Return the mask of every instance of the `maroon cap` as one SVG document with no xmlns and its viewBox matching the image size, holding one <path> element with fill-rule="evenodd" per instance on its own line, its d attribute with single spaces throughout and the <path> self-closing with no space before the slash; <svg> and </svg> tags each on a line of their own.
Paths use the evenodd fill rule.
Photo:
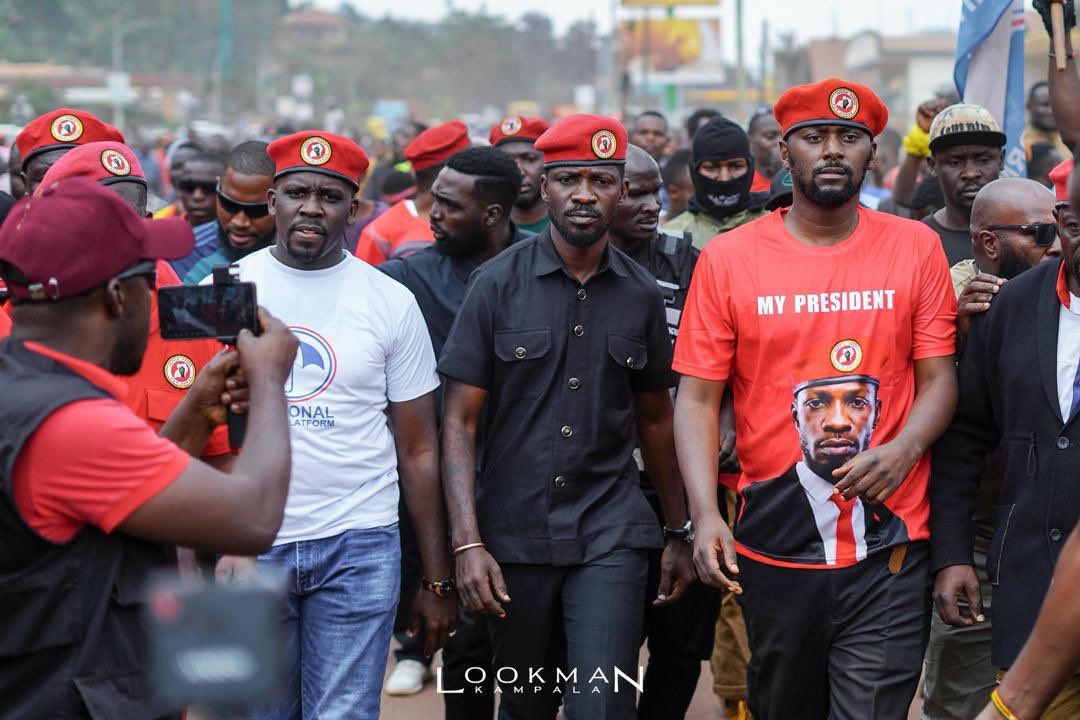
<svg viewBox="0 0 1080 720">
<path fill-rule="evenodd" d="M 152 220 L 140 218 L 127 202 L 101 184 L 85 178 L 70 178 L 44 186 L 34 195 L 23 198 L 14 206 L 0 230 L 0 260 L 18 270 L 26 279 L 4 278 L 12 297 L 39 300 L 55 300 L 72 297 L 93 289 L 144 260 L 179 259 L 190 254 L 195 246 L 191 225 L 179 218 Z"/>
</svg>

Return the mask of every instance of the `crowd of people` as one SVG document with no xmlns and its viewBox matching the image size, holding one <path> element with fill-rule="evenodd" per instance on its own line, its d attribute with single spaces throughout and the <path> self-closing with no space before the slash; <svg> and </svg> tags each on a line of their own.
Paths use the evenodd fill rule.
<svg viewBox="0 0 1080 720">
<path fill-rule="evenodd" d="M 193 583 L 240 583 L 268 575 L 285 579 L 281 612 L 287 671 L 278 692 L 245 711 L 250 718 L 379 718 L 382 694 L 415 695 L 434 677 L 449 720 L 608 720 L 677 720 L 686 716 L 705 660 L 726 718 L 905 718 L 918 694 L 924 718 L 1080 718 L 1080 615 L 1075 598 L 1080 549 L 1080 180 L 1072 180 L 1080 80 L 1070 46 L 1067 70 L 1029 90 L 1028 178 L 1002 177 L 1006 136 L 991 113 L 944 92 L 920 105 L 905 136 L 887 127 L 890 112 L 873 88 L 837 77 L 791 88 L 743 125 L 710 109 L 689 115 L 681 143 L 665 115 L 506 117 L 478 139 L 462 121 L 402 124 L 385 156 L 373 158 L 351 137 L 313 128 L 217 147 L 193 137 L 175 141 L 151 173 L 118 129 L 82 109 L 57 108 L 27 123 L 9 153 L 9 194 L 0 195 L 0 418 L 0 694 L 11 717 L 157 718 L 180 715 L 155 693 L 143 607 L 148 576 L 169 567 Z M 242 330 L 233 344 L 161 337 L 156 289 L 210 283 L 225 265 L 257 289 L 259 333 Z M 229 438 L 226 417 L 247 414 L 244 446 Z"/>
</svg>

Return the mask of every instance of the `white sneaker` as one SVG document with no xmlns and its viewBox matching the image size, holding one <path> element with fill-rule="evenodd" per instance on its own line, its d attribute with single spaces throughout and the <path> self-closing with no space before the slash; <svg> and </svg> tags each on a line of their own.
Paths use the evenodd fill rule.
<svg viewBox="0 0 1080 720">
<path fill-rule="evenodd" d="M 409 696 L 421 692 L 425 683 L 431 679 L 432 674 L 429 668 L 419 661 L 406 659 L 398 662 L 385 684 L 385 693 L 392 696 Z"/>
</svg>

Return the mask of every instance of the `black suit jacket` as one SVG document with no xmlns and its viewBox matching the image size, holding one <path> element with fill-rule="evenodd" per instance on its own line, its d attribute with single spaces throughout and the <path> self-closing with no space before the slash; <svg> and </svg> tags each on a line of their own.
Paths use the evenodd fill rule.
<svg viewBox="0 0 1080 720">
<path fill-rule="evenodd" d="M 1010 666 L 1030 633 L 1052 576 L 1053 568 L 1065 539 L 1076 524 L 1080 507 L 1080 422 L 1060 416 L 1056 372 L 1060 303 L 1055 291 L 1060 263 L 1044 263 L 1015 277 L 1003 288 L 987 313 L 973 318 L 965 351 L 959 363 L 960 406 L 950 428 L 933 447 L 931 489 L 932 571 L 956 564 L 973 564 L 973 514 L 985 455 L 1001 444 L 1002 486 L 993 511 L 994 536 L 988 551 L 987 570 L 993 589 L 992 661 L 1001 668 Z"/>
<path fill-rule="evenodd" d="M 826 564 L 824 545 L 818 530 L 811 502 L 799 481 L 796 466 L 792 465 L 783 475 L 768 481 L 753 483 L 741 490 L 744 503 L 735 530 L 735 537 L 741 544 L 754 551 L 777 560 L 810 565 Z M 868 555 L 908 541 L 906 525 L 883 504 L 873 505 L 864 504 L 865 538 Z"/>
</svg>

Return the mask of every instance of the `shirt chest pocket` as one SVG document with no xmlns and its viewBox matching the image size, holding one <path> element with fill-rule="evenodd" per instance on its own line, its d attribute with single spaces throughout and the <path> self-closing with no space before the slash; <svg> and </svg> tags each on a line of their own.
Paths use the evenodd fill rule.
<svg viewBox="0 0 1080 720">
<path fill-rule="evenodd" d="M 644 339 L 615 333 L 607 333 L 607 351 L 602 363 L 602 375 L 601 380 L 602 398 L 607 405 L 623 409 L 629 408 L 633 392 L 634 374 L 646 367 L 648 359 L 647 345 Z"/>
<path fill-rule="evenodd" d="M 551 353 L 552 343 L 551 328 L 517 329 L 494 331 L 494 352 L 498 361 L 495 380 L 495 384 L 500 388 L 501 400 L 512 400 L 538 397 L 546 390 L 545 369 L 548 364 L 545 360 Z"/>
</svg>

